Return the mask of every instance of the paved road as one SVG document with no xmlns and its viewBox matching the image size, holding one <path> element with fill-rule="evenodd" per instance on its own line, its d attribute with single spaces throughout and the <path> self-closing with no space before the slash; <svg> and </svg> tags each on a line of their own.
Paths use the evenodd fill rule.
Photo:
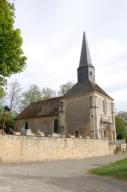
<svg viewBox="0 0 127 192">
<path fill-rule="evenodd" d="M 127 192 L 127 182 L 122 182 L 114 179 L 102 177 L 94 176 L 88 174 L 88 169 L 99 166 L 106 163 L 113 162 L 113 161 L 127 157 L 127 153 L 123 155 L 119 155 L 104 157 L 92 158 L 81 160 L 68 160 L 64 161 L 46 162 L 41 163 L 7 164 L 0 164 L 0 192 Z"/>
</svg>

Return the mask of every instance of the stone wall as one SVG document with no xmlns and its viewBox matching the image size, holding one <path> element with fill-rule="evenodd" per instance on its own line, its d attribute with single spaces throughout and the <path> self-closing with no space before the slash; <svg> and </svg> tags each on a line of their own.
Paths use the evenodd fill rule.
<svg viewBox="0 0 127 192">
<path fill-rule="evenodd" d="M 87 137 L 91 136 L 90 135 L 91 128 L 90 127 L 90 115 L 89 98 L 89 94 L 85 94 L 87 95 L 83 95 L 74 97 L 65 97 L 64 100 L 64 124 L 65 132 L 69 134 L 73 135 L 76 130 L 78 130 L 81 135 Z"/>
<path fill-rule="evenodd" d="M 41 137 L 25 136 L 21 136 L 1 135 L 0 138 L 0 161 L 5 162 L 21 162 L 42 161 L 48 160 L 69 159 L 74 159 L 91 157 L 109 155 L 109 150 L 108 141 L 106 140 L 86 139 L 64 138 L 55 138 Z"/>
<path fill-rule="evenodd" d="M 127 144 L 125 143 L 123 143 L 119 144 L 121 143 L 118 143 L 114 144 L 110 144 L 109 147 L 109 151 L 111 155 L 113 154 L 122 153 L 126 153 L 127 151 Z"/>
<path fill-rule="evenodd" d="M 38 131 L 42 131 L 43 132 L 51 135 L 52 133 L 53 135 L 53 129 L 54 119 L 59 119 L 58 116 L 49 116 L 47 117 L 41 117 L 35 118 L 23 119 L 19 119 L 15 120 L 15 131 L 17 132 L 21 132 L 21 130 L 25 125 L 26 121 L 28 124 L 28 128 L 31 129 L 32 132 L 36 134 Z"/>
<path fill-rule="evenodd" d="M 97 93 L 93 96 L 95 96 L 95 111 L 96 127 L 96 134 L 97 138 L 101 139 L 102 138 L 114 140 L 116 139 L 116 135 L 115 122 L 115 118 L 114 107 L 113 100 L 106 97 Z M 105 111 L 104 108 L 104 103 L 105 105 Z M 106 136 L 104 133 L 105 130 Z M 111 133 L 108 133 L 109 132 Z"/>
</svg>

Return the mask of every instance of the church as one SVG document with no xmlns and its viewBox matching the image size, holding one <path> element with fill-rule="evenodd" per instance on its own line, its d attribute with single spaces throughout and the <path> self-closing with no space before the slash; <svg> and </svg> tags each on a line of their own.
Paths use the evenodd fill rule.
<svg viewBox="0 0 127 192">
<path fill-rule="evenodd" d="M 91 138 L 102 139 L 115 140 L 116 138 L 115 120 L 114 105 L 113 99 L 98 85 L 96 84 L 95 77 L 95 68 L 92 63 L 88 46 L 85 33 L 84 32 L 83 37 L 79 66 L 77 70 L 77 82 L 64 96 L 52 98 L 33 103 L 24 109 L 15 119 L 15 131 L 20 133 L 23 127 L 26 131 L 30 130 L 34 134 L 38 135 L 42 133 L 46 136 L 55 136 L 57 135 L 62 137 Z"/>
</svg>

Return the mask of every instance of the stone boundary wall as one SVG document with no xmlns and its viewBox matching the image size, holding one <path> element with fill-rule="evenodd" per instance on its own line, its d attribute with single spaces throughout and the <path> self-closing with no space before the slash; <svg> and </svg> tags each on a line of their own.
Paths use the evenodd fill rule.
<svg viewBox="0 0 127 192">
<path fill-rule="evenodd" d="M 125 143 L 118 144 L 120 143 L 116 144 L 109 144 L 109 151 L 111 155 L 119 153 L 126 153 L 127 151 L 127 144 Z"/>
<path fill-rule="evenodd" d="M 79 159 L 98 156 L 103 156 L 108 155 L 110 154 L 108 142 L 107 140 L 88 139 L 62 138 L 52 138 L 44 137 L 22 136 L 0 135 L 0 161 L 3 162 L 30 162 L 39 161 L 67 159 Z"/>
</svg>

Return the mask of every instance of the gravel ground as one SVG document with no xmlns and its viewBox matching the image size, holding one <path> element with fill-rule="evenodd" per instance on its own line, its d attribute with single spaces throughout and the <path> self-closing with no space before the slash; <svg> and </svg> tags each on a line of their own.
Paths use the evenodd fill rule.
<svg viewBox="0 0 127 192">
<path fill-rule="evenodd" d="M 109 156 L 103 157 L 91 158 L 80 160 L 73 160 L 57 161 L 37 163 L 33 163 L 11 164 L 0 164 L 0 192 L 127 192 L 127 182 L 124 182 L 109 178 L 89 175 L 88 170 L 95 167 L 121 159 L 127 158 L 127 154 L 122 155 Z"/>
</svg>

